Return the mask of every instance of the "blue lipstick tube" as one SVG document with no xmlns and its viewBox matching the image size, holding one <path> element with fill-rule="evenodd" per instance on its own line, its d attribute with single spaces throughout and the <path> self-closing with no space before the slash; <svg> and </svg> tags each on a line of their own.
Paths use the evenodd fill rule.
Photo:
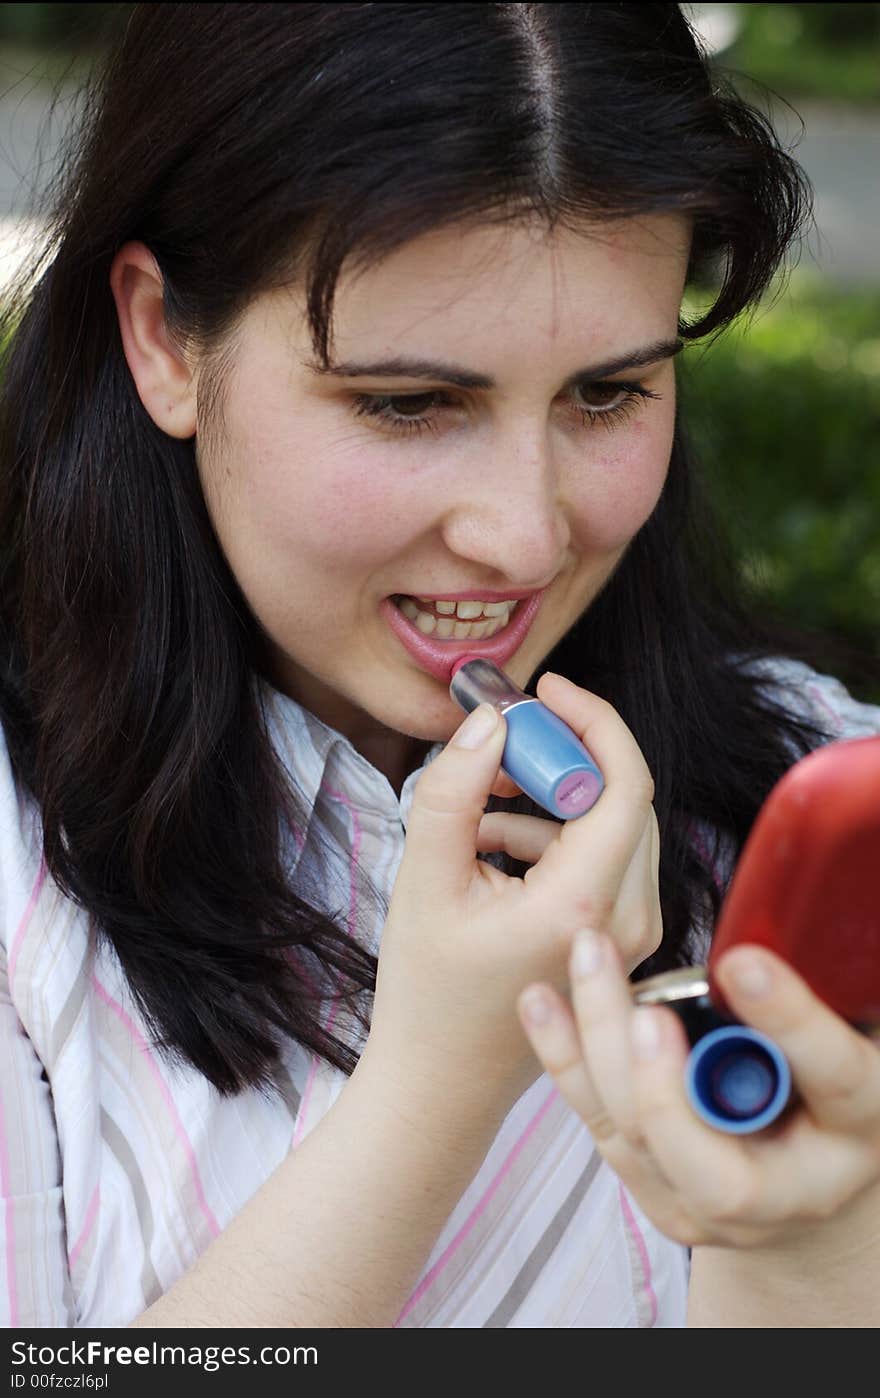
<svg viewBox="0 0 880 1398">
<path fill-rule="evenodd" d="M 786 1057 L 771 1039 L 755 1030 L 719 1014 L 709 999 L 708 973 L 703 965 L 660 974 L 633 986 L 635 1004 L 667 1005 L 678 1013 L 692 1046 L 685 1070 L 685 1086 L 690 1103 L 698 1115 L 712 1127 L 728 1134 L 751 1134 L 770 1124 L 780 1116 L 793 1097 L 791 1071 Z"/>
<path fill-rule="evenodd" d="M 570 727 L 538 700 L 518 688 L 497 665 L 483 657 L 459 661 L 450 684 L 450 695 L 467 713 L 486 701 L 505 715 L 507 735 L 501 761 L 502 770 L 533 800 L 550 814 L 564 820 L 575 818 L 585 813 L 595 804 L 604 788 L 604 779 L 597 765 Z"/>
</svg>

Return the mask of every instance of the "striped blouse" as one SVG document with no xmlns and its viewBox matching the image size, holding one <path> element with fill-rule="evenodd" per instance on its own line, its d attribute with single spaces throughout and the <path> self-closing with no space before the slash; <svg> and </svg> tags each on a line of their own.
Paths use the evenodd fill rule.
<svg viewBox="0 0 880 1398">
<path fill-rule="evenodd" d="M 5 740 L 0 736 L 0 1235 L 0 1321 L 7 1327 L 108 1327 L 128 1325 L 178 1280 L 327 1111 L 347 1079 L 291 1042 L 276 1075 L 279 1093 L 273 1100 L 254 1090 L 226 1100 L 194 1069 L 172 1065 L 155 1051 L 112 951 L 94 946 L 86 914 L 60 893 L 43 863 L 39 814 L 13 784 Z M 511 1109 L 476 1176 L 449 1217 L 396 1324 L 405 1327 L 679 1327 L 684 1324 L 688 1271 L 686 1250 L 659 1234 L 599 1156 L 585 1127 L 543 1074 Z M 259 681 L 274 746 L 312 812 L 319 808 L 337 848 L 318 857 L 312 826 L 292 832 L 291 869 L 305 888 L 311 885 L 377 951 L 382 915 L 371 912 L 363 872 L 389 894 L 403 851 L 407 818 L 419 770 L 409 775 L 398 798 L 388 781 L 343 738 L 287 697 Z M 790 689 L 792 708 L 819 716 L 838 738 L 880 732 L 880 708 L 857 703 L 836 680 L 790 661 L 768 661 L 768 679 Z"/>
</svg>

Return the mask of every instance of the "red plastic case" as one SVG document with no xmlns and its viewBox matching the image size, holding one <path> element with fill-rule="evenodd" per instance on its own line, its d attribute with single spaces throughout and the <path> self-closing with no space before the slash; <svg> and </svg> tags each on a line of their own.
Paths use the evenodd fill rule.
<svg viewBox="0 0 880 1398">
<path fill-rule="evenodd" d="M 721 1010 L 728 1009 L 712 969 L 723 953 L 741 942 L 762 943 L 792 964 L 814 991 L 839 1014 L 860 1027 L 880 1023 L 880 740 L 880 736 L 833 742 L 799 760 L 771 790 L 748 837 L 720 912 L 708 959 L 710 995 Z"/>
</svg>

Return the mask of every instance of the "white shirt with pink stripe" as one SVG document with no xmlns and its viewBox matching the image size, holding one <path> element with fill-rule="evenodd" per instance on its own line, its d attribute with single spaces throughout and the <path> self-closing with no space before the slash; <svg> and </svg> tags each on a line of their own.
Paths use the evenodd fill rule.
<svg viewBox="0 0 880 1398">
<path fill-rule="evenodd" d="M 14 786 L 5 742 L 0 735 L 0 1238 L 0 1324 L 9 1327 L 110 1327 L 127 1325 L 176 1282 L 328 1110 L 345 1083 L 344 1076 L 291 1043 L 276 1076 L 276 1098 L 252 1091 L 224 1100 L 199 1073 L 173 1064 L 156 1052 L 113 953 L 95 947 L 87 915 L 61 894 L 42 862 L 39 815 Z M 439 1237 L 396 1324 L 407 1327 L 681 1327 L 686 1319 L 687 1250 L 660 1235 L 598 1155 L 586 1128 L 542 1075 L 516 1104 Z M 401 859 L 417 770 L 408 777 L 398 798 L 388 781 L 342 737 L 284 695 L 261 684 L 272 739 L 309 812 L 319 811 L 335 837 L 330 867 L 318 851 L 312 823 L 291 833 L 290 869 L 303 896 L 321 896 L 374 951 L 378 951 L 382 917 L 371 905 L 368 880 L 389 894 Z M 856 702 L 837 681 L 792 661 L 769 662 L 767 680 L 791 691 L 790 707 L 830 724 L 837 738 L 880 733 L 880 708 Z"/>
</svg>

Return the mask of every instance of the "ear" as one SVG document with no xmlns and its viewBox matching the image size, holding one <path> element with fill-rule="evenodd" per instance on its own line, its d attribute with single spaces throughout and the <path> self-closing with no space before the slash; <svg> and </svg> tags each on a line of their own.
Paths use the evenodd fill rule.
<svg viewBox="0 0 880 1398">
<path fill-rule="evenodd" d="M 131 242 L 124 245 L 115 256 L 110 270 L 110 284 L 116 306 L 125 357 L 142 404 L 153 420 L 168 435 L 183 439 L 192 437 L 196 430 L 196 375 L 171 337 L 166 326 L 163 298 L 163 277 L 155 258 L 144 243 Z"/>
</svg>

